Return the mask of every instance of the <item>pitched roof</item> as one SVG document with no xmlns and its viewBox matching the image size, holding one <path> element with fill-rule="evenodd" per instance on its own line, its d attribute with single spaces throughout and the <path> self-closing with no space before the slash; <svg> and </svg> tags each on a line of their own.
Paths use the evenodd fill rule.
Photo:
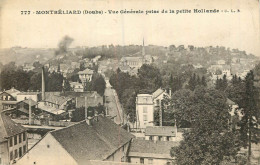
<svg viewBox="0 0 260 165">
<path fill-rule="evenodd" d="M 16 94 L 18 95 L 36 95 L 42 93 L 40 92 L 22 92 L 20 93 Z"/>
<path fill-rule="evenodd" d="M 27 130 L 22 126 L 21 125 L 16 123 L 13 121 L 12 121 L 10 117 L 5 115 L 4 113 L 0 113 L 0 142 L 1 142 L 5 141 L 7 137 L 10 137 L 23 132 Z"/>
<path fill-rule="evenodd" d="M 153 98 L 156 98 L 164 92 L 164 90 L 160 88 L 159 88 L 154 92 L 153 92 L 152 96 L 153 94 Z"/>
<path fill-rule="evenodd" d="M 90 107 L 88 106 L 94 107 L 99 105 L 100 103 L 102 106 L 103 102 L 103 98 L 101 97 L 97 97 L 87 96 L 87 106 Z M 76 97 L 76 108 L 85 107 L 85 97 Z"/>
<path fill-rule="evenodd" d="M 10 89 L 2 92 L 3 94 L 3 92 L 7 93 L 11 95 L 16 99 L 17 98 L 17 94 L 21 93 L 19 92 L 21 91 L 14 89 L 16 88 L 12 88 Z"/>
<path fill-rule="evenodd" d="M 175 133 L 175 127 L 171 126 L 147 126 L 145 130 L 145 135 L 148 136 L 176 136 Z"/>
<path fill-rule="evenodd" d="M 39 104 L 38 107 L 40 109 L 47 112 L 52 114 L 57 115 L 64 113 L 66 112 L 64 110 L 55 108 L 56 107 L 47 106 Z"/>
<path fill-rule="evenodd" d="M 67 101 L 71 99 L 71 98 L 63 96 L 61 96 L 56 92 L 45 92 L 45 101 L 51 102 L 56 104 L 61 105 Z"/>
<path fill-rule="evenodd" d="M 179 145 L 179 142 L 165 141 L 155 141 L 138 139 L 134 139 L 131 144 L 130 146 L 129 155 L 127 156 L 143 157 L 162 158 L 173 159 L 170 155 L 170 151 L 172 147 L 175 147 Z"/>
<path fill-rule="evenodd" d="M 50 133 L 62 146 L 79 164 L 83 164 L 89 160 L 103 160 L 107 158 L 119 148 L 123 145 L 130 141 L 134 136 L 118 126 L 114 122 L 107 118 L 102 116 L 98 116 L 97 120 L 93 120 L 92 125 L 88 125 L 86 121 L 83 121 L 74 125 L 67 127 L 63 129 L 57 130 L 50 132 Z"/>
<path fill-rule="evenodd" d="M 229 105 L 235 105 L 237 104 L 228 98 L 227 99 L 226 103 Z"/>
<path fill-rule="evenodd" d="M 96 98 L 102 97 L 95 91 L 91 91 L 81 92 L 67 91 L 63 93 L 60 93 L 61 96 L 64 96 L 72 98 L 81 97 L 86 97 L 84 96 L 89 97 L 98 97 Z"/>
<path fill-rule="evenodd" d="M 79 71 L 78 74 L 93 74 L 94 72 L 94 71 L 87 68 L 88 69 L 86 69 L 83 71 Z"/>
<path fill-rule="evenodd" d="M 22 102 L 23 102 L 29 105 L 29 100 L 27 99 L 25 100 L 23 100 L 17 103 L 18 104 Z M 38 104 L 38 103 L 33 100 L 31 100 L 31 106 L 34 106 Z"/>
</svg>

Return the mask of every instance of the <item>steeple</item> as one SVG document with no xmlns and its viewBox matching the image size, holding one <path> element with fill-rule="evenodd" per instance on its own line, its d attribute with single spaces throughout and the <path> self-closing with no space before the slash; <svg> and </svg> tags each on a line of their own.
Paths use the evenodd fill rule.
<svg viewBox="0 0 260 165">
<path fill-rule="evenodd" d="M 145 54 L 145 48 L 144 43 L 144 39 L 143 37 L 143 41 L 142 52 L 143 57 Z"/>
</svg>

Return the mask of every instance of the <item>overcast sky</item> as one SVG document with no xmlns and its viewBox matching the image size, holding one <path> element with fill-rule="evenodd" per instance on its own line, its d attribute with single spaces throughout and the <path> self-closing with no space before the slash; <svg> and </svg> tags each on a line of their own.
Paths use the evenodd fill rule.
<svg viewBox="0 0 260 165">
<path fill-rule="evenodd" d="M 259 15 L 259 4 L 257 0 L 192 0 L 168 1 L 164 0 L 144 1 L 131 0 L 127 1 L 103 0 L 38 0 L 3 0 L 1 4 L 1 37 L 0 44 L 1 48 L 6 48 L 15 46 L 45 48 L 55 48 L 63 36 L 67 35 L 75 39 L 70 47 L 81 46 L 92 46 L 114 44 L 124 45 L 133 44 L 141 45 L 143 36 L 145 39 L 145 44 L 150 44 L 166 46 L 173 44 L 178 45 L 182 44 L 187 45 L 191 44 L 197 46 L 223 46 L 233 48 L 237 48 L 260 56 Z M 200 14 L 151 14 L 147 15 L 131 14 L 125 14 L 111 15 L 107 14 L 99 15 L 38 15 L 34 14 L 28 15 L 21 15 L 20 10 L 29 10 L 33 11 L 44 10 L 101 10 L 106 11 L 110 9 L 115 10 L 130 9 L 139 10 L 153 10 L 171 9 L 175 10 L 180 9 L 198 9 L 240 9 L 240 13 Z"/>
</svg>

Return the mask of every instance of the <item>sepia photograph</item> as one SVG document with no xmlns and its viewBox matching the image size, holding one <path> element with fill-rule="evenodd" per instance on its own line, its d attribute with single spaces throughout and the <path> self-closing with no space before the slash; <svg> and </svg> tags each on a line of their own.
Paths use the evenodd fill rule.
<svg viewBox="0 0 260 165">
<path fill-rule="evenodd" d="M 143 164 L 156 165 L 260 165 L 260 10 L 260 0 L 152 0 L 0 0 L 0 165 L 139 165 Z"/>
</svg>

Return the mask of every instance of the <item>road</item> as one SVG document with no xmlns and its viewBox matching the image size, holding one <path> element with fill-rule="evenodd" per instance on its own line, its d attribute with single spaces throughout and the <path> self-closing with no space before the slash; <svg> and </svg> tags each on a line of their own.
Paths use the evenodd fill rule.
<svg viewBox="0 0 260 165">
<path fill-rule="evenodd" d="M 117 124 L 124 124 L 125 122 L 123 112 L 123 110 L 120 103 L 117 95 L 115 90 L 112 87 L 109 82 L 109 80 L 106 80 L 106 86 L 105 93 L 104 93 L 106 101 L 105 105 L 107 108 L 107 115 L 114 117 L 114 122 Z"/>
</svg>

